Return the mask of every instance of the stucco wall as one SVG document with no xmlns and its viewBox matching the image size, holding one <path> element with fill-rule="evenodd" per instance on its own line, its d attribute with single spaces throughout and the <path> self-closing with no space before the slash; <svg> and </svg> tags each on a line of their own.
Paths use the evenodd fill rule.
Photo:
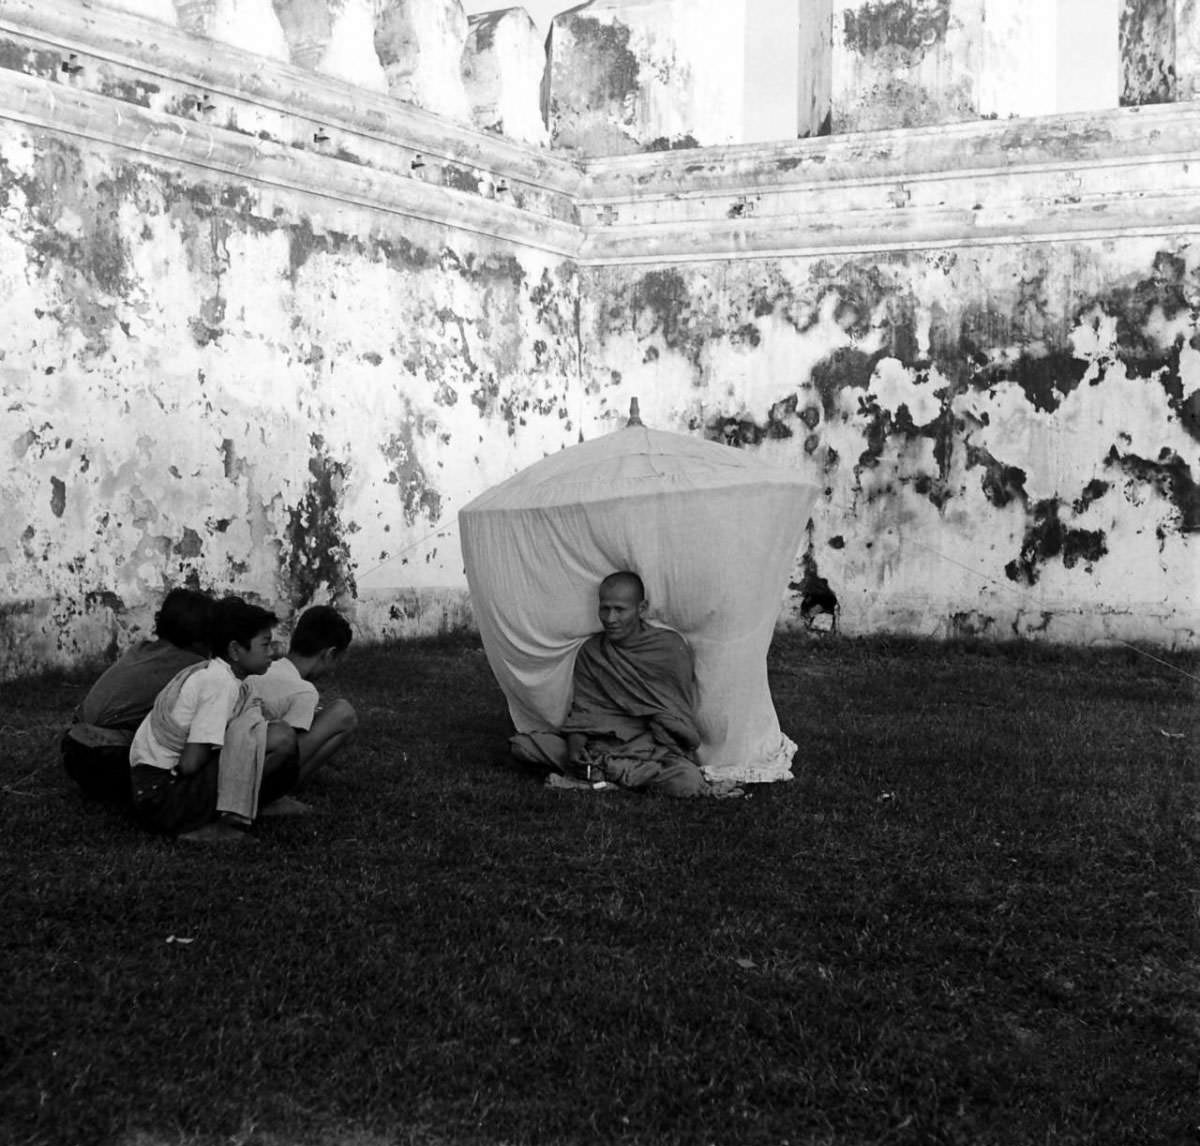
<svg viewBox="0 0 1200 1146">
<path fill-rule="evenodd" d="M 288 615 L 311 600 L 341 600 L 365 635 L 412 634 L 468 622 L 459 554 L 437 534 L 467 496 L 579 435 L 570 399 L 577 373 L 577 276 L 573 261 L 557 251 L 565 199 L 538 183 L 543 162 L 421 114 L 389 140 L 362 95 L 279 67 L 274 81 L 299 81 L 292 99 L 221 90 L 229 80 L 211 72 L 196 95 L 152 71 L 9 40 L 6 45 L 0 137 L 0 516 L 0 668 L 5 676 L 100 655 L 146 627 L 165 586 L 183 583 L 246 594 Z M 381 565 L 398 571 L 401 589 L 372 595 L 368 574 Z M 155 51 L 186 43 L 164 28 Z M 60 65 L 72 60 L 80 82 Z M 503 176 L 478 164 L 501 163 Z"/>
<path fill-rule="evenodd" d="M 1192 308 L 1200 293 L 1200 259 L 1189 243 L 1149 240 L 1099 244 L 1009 245 L 868 255 L 709 262 L 681 266 L 595 269 L 586 277 L 585 378 L 597 390 L 637 390 L 648 421 L 747 448 L 810 475 L 825 491 L 794 572 L 787 616 L 797 624 L 805 597 L 833 591 L 844 630 L 1011 637 L 1040 632 L 1065 641 L 1156 632 L 1168 641 L 1194 642 L 1195 545 L 1200 527 L 1200 493 L 1193 476 L 1200 430 L 1200 344 Z"/>
<path fill-rule="evenodd" d="M 0 549 L 7 617 L 0 629 L 0 656 L 8 669 L 61 661 L 92 650 L 97 634 L 172 582 L 250 593 L 289 610 L 315 599 L 355 596 L 355 574 L 402 552 L 452 513 L 464 494 L 506 474 L 514 458 L 571 438 L 569 402 L 578 344 L 572 324 L 577 279 L 569 262 L 430 226 L 317 203 L 123 157 L 46 133 L 36 138 L 9 130 L 0 137 L 0 280 L 6 323 L 0 386 L 4 407 L 2 513 L 7 535 Z M 462 574 L 454 549 L 417 546 L 406 581 L 415 587 L 456 585 Z M 418 614 L 383 623 L 381 632 L 426 627 L 432 619 Z"/>
<path fill-rule="evenodd" d="M 18 27 L 0 7 L 0 543 L 0 677 L 104 655 L 145 629 L 165 586 L 183 582 L 250 595 L 287 614 L 315 599 L 341 601 L 366 639 L 470 624 L 454 514 L 475 493 L 549 452 L 619 425 L 635 394 L 648 424 L 728 441 L 809 473 L 827 490 L 795 568 L 783 622 L 801 624 L 804 600 L 836 595 L 843 629 L 1197 642 L 1200 439 L 1200 255 L 1200 107 L 1177 105 L 571 161 L 411 109 L 393 98 L 224 45 L 215 53 L 184 31 L 55 1 L 22 5 Z"/>
</svg>

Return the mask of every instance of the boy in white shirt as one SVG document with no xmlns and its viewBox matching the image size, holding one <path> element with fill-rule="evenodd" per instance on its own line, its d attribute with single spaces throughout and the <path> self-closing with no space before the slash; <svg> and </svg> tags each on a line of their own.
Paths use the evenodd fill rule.
<svg viewBox="0 0 1200 1146">
<path fill-rule="evenodd" d="M 328 676 L 336 667 L 352 638 L 352 631 L 348 622 L 330 605 L 311 606 L 300 616 L 292 635 L 288 654 L 272 663 L 265 673 L 248 679 L 252 695 L 260 701 L 264 713 L 269 720 L 284 722 L 294 730 L 298 744 L 299 773 L 297 787 L 306 782 L 316 770 L 351 741 L 357 728 L 357 716 L 350 702 L 340 699 L 321 706 L 315 682 Z"/>
<path fill-rule="evenodd" d="M 248 675 L 264 672 L 271 662 L 272 628 L 277 619 L 270 612 L 232 596 L 215 604 L 210 641 L 213 658 L 181 670 L 157 696 L 154 707 L 139 726 L 130 749 L 134 810 L 143 823 L 154 830 L 182 834 L 195 839 L 241 839 L 260 806 L 277 800 L 297 782 L 298 757 L 294 734 L 286 725 L 268 725 L 243 682 Z M 234 735 L 229 732 L 234 721 L 240 721 Z"/>
</svg>

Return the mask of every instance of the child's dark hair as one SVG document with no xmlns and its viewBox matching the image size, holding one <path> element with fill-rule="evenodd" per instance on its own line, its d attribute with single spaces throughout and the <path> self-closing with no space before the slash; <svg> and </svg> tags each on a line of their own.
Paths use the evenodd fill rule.
<svg viewBox="0 0 1200 1146">
<path fill-rule="evenodd" d="M 314 656 L 329 647 L 341 652 L 347 648 L 352 638 L 351 626 L 332 606 L 317 605 L 309 608 L 300 617 L 291 636 L 290 651 L 303 656 Z"/>
<path fill-rule="evenodd" d="M 243 647 L 248 647 L 256 635 L 278 623 L 277 617 L 266 609 L 250 604 L 240 597 L 233 596 L 225 598 L 215 603 L 210 634 L 211 653 L 215 656 L 226 657 L 230 642 L 235 641 Z"/>
<path fill-rule="evenodd" d="M 208 647 L 214 602 L 208 595 L 200 591 L 186 588 L 175 588 L 168 592 L 154 618 L 154 631 L 158 637 L 180 648 L 188 648 L 197 644 Z"/>
</svg>

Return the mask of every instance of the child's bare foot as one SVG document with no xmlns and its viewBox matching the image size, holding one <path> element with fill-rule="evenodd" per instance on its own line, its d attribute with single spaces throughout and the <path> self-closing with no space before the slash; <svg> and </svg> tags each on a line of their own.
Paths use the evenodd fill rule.
<svg viewBox="0 0 1200 1146">
<path fill-rule="evenodd" d="M 267 818 L 306 815 L 312 812 L 311 806 L 289 795 L 285 795 L 262 807 L 259 812 L 260 818 Z"/>
<path fill-rule="evenodd" d="M 225 821 L 218 820 L 192 831 L 180 834 L 177 838 L 182 841 L 202 843 L 257 843 L 258 841 L 245 830 Z"/>
</svg>

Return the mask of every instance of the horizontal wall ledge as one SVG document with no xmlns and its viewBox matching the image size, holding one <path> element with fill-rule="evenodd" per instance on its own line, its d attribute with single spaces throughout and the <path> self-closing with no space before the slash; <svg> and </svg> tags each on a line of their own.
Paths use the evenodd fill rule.
<svg viewBox="0 0 1200 1146">
<path fill-rule="evenodd" d="M 69 0 L 0 0 L 0 67 L 40 77 L 59 91 L 88 92 L 211 127 L 263 138 L 318 155 L 345 158 L 386 169 L 390 163 L 405 174 L 412 156 L 419 154 L 426 165 L 447 168 L 452 186 L 501 185 L 508 201 L 529 212 L 571 223 L 582 174 L 577 164 L 564 157 L 474 129 L 374 91 L 123 12 L 89 7 Z"/>
<path fill-rule="evenodd" d="M 462 231 L 495 238 L 569 258 L 578 253 L 580 231 L 574 224 L 530 213 L 474 193 L 308 151 L 300 151 L 285 144 L 193 122 L 84 91 L 48 84 L 45 80 L 0 67 L 0 120 L 113 146 L 145 159 L 203 170 L 239 183 L 279 188 L 335 202 L 444 225 Z"/>
<path fill-rule="evenodd" d="M 644 155 L 589 163 L 579 215 L 586 234 L 579 258 L 586 265 L 887 251 L 1168 234 L 1200 227 L 1200 107 L 1179 105 L 1144 110 L 1124 109 L 1088 116 L 1058 116 L 1016 124 L 984 122 L 940 130 L 863 134 L 765 146 L 708 149 L 657 156 L 661 171 Z M 970 154 L 972 165 L 955 168 L 947 159 Z M 804 159 L 791 167 L 782 160 L 789 155 Z"/>
<path fill-rule="evenodd" d="M 926 127 L 842 134 L 779 142 L 721 146 L 590 159 L 583 163 L 585 183 L 581 196 L 584 201 L 601 204 L 677 196 L 682 193 L 735 193 L 867 180 L 899 180 L 942 173 L 958 176 L 1032 169 L 1063 169 L 1114 162 L 1123 163 L 1193 154 L 1200 145 L 1200 101 L 1000 120 L 980 120 Z"/>
<path fill-rule="evenodd" d="M 463 126 L 375 92 L 124 13 L 64 0 L 0 0 L 0 118 L 103 142 L 165 162 L 190 165 L 242 180 L 441 224 L 597 265 L 878 251 L 1169 234 L 1200 225 L 1200 102 L 878 132 L 575 161 Z"/>
</svg>

